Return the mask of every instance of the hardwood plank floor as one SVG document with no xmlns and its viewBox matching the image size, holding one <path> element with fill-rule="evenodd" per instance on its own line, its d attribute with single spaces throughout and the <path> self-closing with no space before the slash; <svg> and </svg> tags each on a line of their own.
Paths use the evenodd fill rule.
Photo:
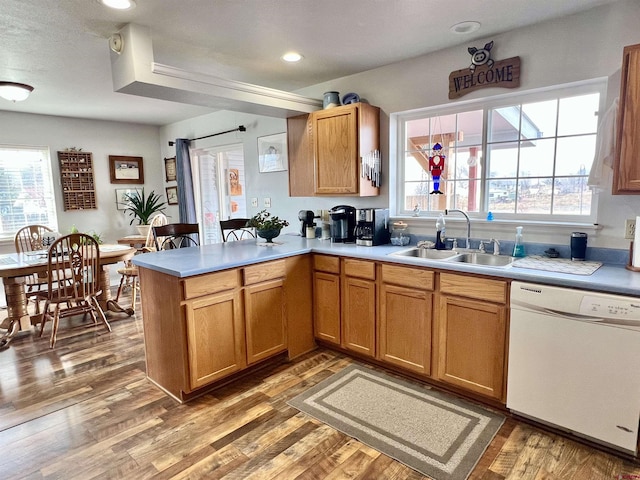
<svg viewBox="0 0 640 480">
<path fill-rule="evenodd" d="M 47 336 L 26 335 L 16 339 L 8 350 L 0 351 L 0 473 L 1 479 L 199 479 L 421 479 L 426 477 L 288 406 L 285 401 L 353 363 L 347 356 L 321 348 L 291 363 L 272 366 L 249 378 L 241 379 L 183 406 L 176 403 L 146 380 L 141 317 L 113 317 L 111 333 L 95 328 L 60 329 L 55 350 L 49 350 Z M 640 466 L 627 460 L 544 431 L 509 418 L 472 473 L 470 479 L 595 479 L 640 478 Z"/>
</svg>

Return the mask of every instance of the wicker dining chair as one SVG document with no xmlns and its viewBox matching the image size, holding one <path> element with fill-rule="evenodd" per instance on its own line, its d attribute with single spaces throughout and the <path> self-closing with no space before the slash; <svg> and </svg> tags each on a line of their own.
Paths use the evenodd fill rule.
<svg viewBox="0 0 640 480">
<path fill-rule="evenodd" d="M 96 297 L 101 293 L 100 286 L 100 259 L 99 246 L 95 239 L 88 235 L 79 233 L 74 233 L 59 238 L 50 247 L 48 253 L 48 291 L 38 293 L 45 301 L 39 336 L 43 334 L 47 321 L 52 321 L 50 348 L 54 348 L 61 318 L 83 315 L 83 321 L 88 313 L 92 317 L 94 325 L 98 326 L 98 318 L 110 333 L 111 328 Z"/>
<path fill-rule="evenodd" d="M 137 295 L 139 291 L 138 271 L 138 267 L 133 264 L 130 260 L 126 260 L 123 267 L 117 270 L 117 273 L 121 275 L 121 279 L 119 285 L 116 295 L 115 302 L 119 302 L 119 297 L 125 286 L 131 285 L 131 311 L 135 312 L 135 307 Z M 164 214 L 160 213 L 153 216 L 149 223 L 150 227 L 148 231 L 145 243 L 139 253 L 143 253 L 157 250 L 155 249 L 152 227 L 165 225 L 169 222 Z"/>
<path fill-rule="evenodd" d="M 223 242 L 243 240 L 243 239 L 256 238 L 255 228 L 247 225 L 249 218 L 237 218 L 235 219 L 223 220 L 219 221 L 222 234 Z"/>
</svg>

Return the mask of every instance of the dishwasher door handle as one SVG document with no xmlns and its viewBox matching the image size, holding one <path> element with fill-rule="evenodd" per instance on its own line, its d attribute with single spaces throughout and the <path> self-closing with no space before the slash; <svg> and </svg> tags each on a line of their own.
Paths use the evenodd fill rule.
<svg viewBox="0 0 640 480">
<path fill-rule="evenodd" d="M 563 311 L 557 310 L 535 305 L 527 304 L 522 304 L 513 302 L 511 306 L 512 311 L 524 310 L 526 311 L 549 315 L 550 316 L 583 321 L 594 322 L 603 322 L 606 320 L 601 317 L 594 317 Z"/>
</svg>

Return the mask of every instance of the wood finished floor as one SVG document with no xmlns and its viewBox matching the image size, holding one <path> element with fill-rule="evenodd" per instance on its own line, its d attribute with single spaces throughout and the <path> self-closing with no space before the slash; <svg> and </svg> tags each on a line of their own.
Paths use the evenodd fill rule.
<svg viewBox="0 0 640 480">
<path fill-rule="evenodd" d="M 318 350 L 292 363 L 271 367 L 248 379 L 240 380 L 186 405 L 178 405 L 145 379 L 142 325 L 140 317 L 112 319 L 113 333 L 82 328 L 69 331 L 61 326 L 55 351 L 48 348 L 48 338 L 28 335 L 15 340 L 11 348 L 0 352 L 0 479 L 58 479 L 196 479 L 325 479 L 426 479 L 409 468 L 289 407 L 285 401 L 352 363 L 348 357 L 326 350 Z M 640 466 L 508 418 L 471 475 L 471 479 L 591 479 L 640 478 Z"/>
</svg>

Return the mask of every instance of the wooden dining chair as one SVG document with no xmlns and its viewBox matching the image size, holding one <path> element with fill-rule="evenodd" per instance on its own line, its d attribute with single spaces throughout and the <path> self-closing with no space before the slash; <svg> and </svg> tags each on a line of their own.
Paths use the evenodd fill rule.
<svg viewBox="0 0 640 480">
<path fill-rule="evenodd" d="M 255 228 L 248 226 L 249 218 L 235 218 L 237 219 L 221 220 L 219 224 L 221 229 L 223 242 L 234 241 L 252 238 L 256 238 Z"/>
<path fill-rule="evenodd" d="M 120 294 L 127 285 L 131 286 L 131 305 L 130 309 L 132 313 L 135 312 L 135 307 L 137 295 L 139 290 L 138 271 L 138 267 L 133 264 L 130 260 L 126 260 L 123 267 L 117 270 L 121 277 L 115 300 L 116 304 L 119 300 Z M 138 253 L 144 253 L 156 250 L 152 227 L 165 225 L 169 222 L 164 214 L 158 213 L 149 222 L 150 227 L 148 231 L 145 243 Z"/>
<path fill-rule="evenodd" d="M 187 223 L 175 223 L 156 227 L 152 227 L 156 249 L 163 250 L 188 247 L 199 246 L 199 225 Z"/>
<path fill-rule="evenodd" d="M 52 232 L 52 229 L 43 225 L 29 225 L 19 229 L 14 238 L 15 249 L 17 253 L 31 252 L 34 251 L 45 250 L 49 246 L 44 244 L 44 239 L 47 233 Z M 36 293 L 47 288 L 48 281 L 46 271 L 41 273 L 33 274 L 25 277 L 25 283 L 27 298 L 36 298 L 35 307 L 35 312 L 39 313 L 40 311 Z"/>
<path fill-rule="evenodd" d="M 83 321 L 88 313 L 92 317 L 94 326 L 98 326 L 98 317 L 107 330 L 112 331 L 104 313 L 98 302 L 97 297 L 101 293 L 99 284 L 100 272 L 100 259 L 99 246 L 95 239 L 88 235 L 79 233 L 75 233 L 58 238 L 51 246 L 48 252 L 48 291 L 38 293 L 45 301 L 39 336 L 43 334 L 47 321 L 52 321 L 50 348 L 55 346 L 60 319 L 70 317 L 83 315 Z"/>
</svg>

